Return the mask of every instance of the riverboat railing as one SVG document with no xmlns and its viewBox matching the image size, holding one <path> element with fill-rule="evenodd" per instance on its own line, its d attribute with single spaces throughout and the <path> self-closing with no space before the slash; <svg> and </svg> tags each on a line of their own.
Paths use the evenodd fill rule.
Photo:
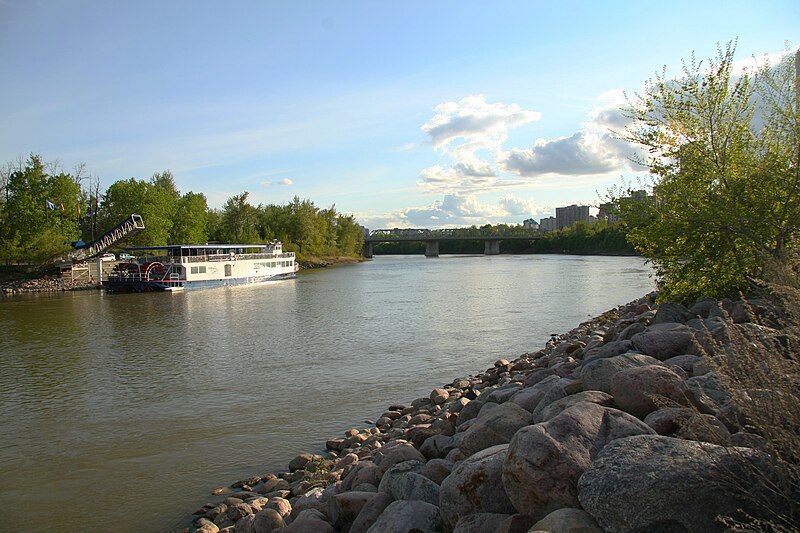
<svg viewBox="0 0 800 533">
<path fill-rule="evenodd" d="M 258 259 L 290 259 L 295 257 L 294 252 L 286 252 L 281 254 L 263 253 L 239 254 L 217 254 L 193 256 L 181 256 L 181 262 L 185 263 L 206 262 L 229 261 L 233 258 L 235 260 Z"/>
</svg>

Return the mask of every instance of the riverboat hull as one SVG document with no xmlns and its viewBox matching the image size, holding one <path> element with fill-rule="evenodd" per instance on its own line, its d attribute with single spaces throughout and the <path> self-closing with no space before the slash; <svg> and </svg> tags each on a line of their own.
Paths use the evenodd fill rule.
<svg viewBox="0 0 800 533">
<path fill-rule="evenodd" d="M 118 279 L 103 280 L 103 287 L 107 292 L 128 293 L 157 292 L 176 292 L 230 286 L 248 285 L 294 278 L 296 273 L 291 272 L 282 274 L 235 278 L 227 278 L 207 280 L 185 281 Z"/>
</svg>

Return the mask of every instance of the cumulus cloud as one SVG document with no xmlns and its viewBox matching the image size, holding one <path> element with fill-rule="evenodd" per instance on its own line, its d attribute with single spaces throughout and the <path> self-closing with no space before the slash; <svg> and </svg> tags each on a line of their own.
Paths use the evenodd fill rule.
<svg viewBox="0 0 800 533">
<path fill-rule="evenodd" d="M 278 181 L 278 185 L 287 186 L 289 186 L 293 184 L 293 182 L 292 180 L 288 178 L 285 178 Z"/>
<path fill-rule="evenodd" d="M 535 178 L 545 176 L 577 176 L 600 175 L 627 170 L 637 171 L 642 170 L 632 160 L 637 150 L 629 143 L 621 138 L 631 121 L 621 110 L 625 102 L 623 91 L 613 90 L 600 95 L 597 105 L 587 115 L 587 119 L 581 126 L 579 130 L 571 135 L 548 139 L 537 139 L 531 148 L 514 148 L 498 156 L 498 160 L 503 169 L 523 177 Z"/>
<path fill-rule="evenodd" d="M 526 218 L 536 215 L 539 211 L 532 199 L 506 195 L 496 204 L 482 202 L 472 195 L 446 194 L 439 200 L 434 201 L 429 206 L 412 207 L 388 213 L 379 214 L 359 213 L 355 215 L 361 224 L 372 229 L 421 227 L 430 228 L 481 225 L 489 223 L 512 222 L 520 223 Z"/>
</svg>

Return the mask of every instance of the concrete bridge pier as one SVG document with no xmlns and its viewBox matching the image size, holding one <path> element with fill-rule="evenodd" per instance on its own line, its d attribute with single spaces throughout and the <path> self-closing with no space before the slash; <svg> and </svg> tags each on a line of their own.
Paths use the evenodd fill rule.
<svg viewBox="0 0 800 533">
<path fill-rule="evenodd" d="M 369 259 L 373 258 L 373 243 L 370 241 L 366 241 L 365 243 L 364 241 L 363 252 L 363 257 Z"/>
<path fill-rule="evenodd" d="M 426 245 L 425 256 L 428 257 L 439 257 L 439 240 L 432 240 L 430 241 L 426 241 Z"/>
<path fill-rule="evenodd" d="M 496 239 L 492 240 L 485 240 L 485 246 L 484 255 L 497 255 L 501 252 L 499 247 L 500 241 Z"/>
</svg>

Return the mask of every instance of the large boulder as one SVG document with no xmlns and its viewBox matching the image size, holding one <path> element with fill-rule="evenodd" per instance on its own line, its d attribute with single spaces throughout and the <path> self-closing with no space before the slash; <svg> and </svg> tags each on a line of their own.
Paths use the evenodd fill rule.
<svg viewBox="0 0 800 533">
<path fill-rule="evenodd" d="M 616 356 L 630 351 L 633 347 L 633 343 L 629 340 L 618 340 L 607 343 L 600 347 L 595 349 L 588 353 L 584 359 L 584 363 L 593 360 Z"/>
<path fill-rule="evenodd" d="M 366 502 L 353 522 L 348 533 L 365 533 L 374 524 L 385 509 L 393 500 L 391 496 L 385 493 L 377 492 L 373 498 Z"/>
<path fill-rule="evenodd" d="M 251 531 L 254 533 L 269 533 L 277 529 L 286 526 L 283 518 L 276 510 L 267 508 L 257 513 L 251 523 Z"/>
<path fill-rule="evenodd" d="M 752 513 L 747 504 L 738 498 L 735 491 L 725 490 L 719 484 L 732 481 L 729 476 L 741 471 L 740 461 L 752 453 L 749 449 L 739 448 L 731 449 L 693 441 L 661 436 L 640 435 L 614 441 L 605 447 L 581 477 L 578 484 L 580 505 L 590 513 L 604 530 L 611 532 L 723 531 L 725 527 L 716 520 L 718 516 L 740 518 L 739 509 Z"/>
<path fill-rule="evenodd" d="M 613 405 L 613 396 L 600 391 L 589 390 L 567 396 L 548 405 L 544 408 L 533 415 L 533 422 L 536 423 L 547 421 L 553 418 L 565 410 L 580 402 L 587 402 L 609 407 Z"/>
<path fill-rule="evenodd" d="M 542 519 L 537 522 L 531 527 L 530 531 L 543 531 L 551 533 L 603 533 L 591 515 L 582 509 L 568 508 L 563 508 L 552 512 Z"/>
<path fill-rule="evenodd" d="M 531 417 L 530 413 L 512 401 L 501 404 L 486 404 L 485 407 L 491 405 L 498 405 L 491 409 L 486 416 L 479 416 L 461 438 L 459 447 L 465 455 L 469 456 L 481 450 L 500 444 L 504 444 L 509 442 L 517 430 L 529 424 Z"/>
<path fill-rule="evenodd" d="M 388 445 L 378 449 L 374 455 L 374 463 L 378 468 L 378 470 L 381 475 L 396 464 L 411 460 L 423 462 L 426 460 L 423 454 L 410 443 L 401 441 L 389 446 Z M 358 463 L 357 466 L 362 463 Z"/>
<path fill-rule="evenodd" d="M 452 533 L 496 533 L 504 524 L 509 519 L 509 515 L 494 513 L 476 513 L 461 517 L 458 521 Z"/>
<path fill-rule="evenodd" d="M 550 375 L 534 385 L 522 389 L 516 392 L 509 400 L 518 405 L 531 412 L 536 408 L 538 404 L 548 391 L 552 387 L 560 380 L 559 376 L 555 375 Z"/>
<path fill-rule="evenodd" d="M 368 533 L 409 533 L 416 530 L 427 532 L 438 531 L 441 526 L 441 521 L 438 508 L 431 504 L 420 501 L 401 500 L 393 502 L 387 506 L 372 526 L 368 529 Z"/>
<path fill-rule="evenodd" d="M 583 402 L 573 406 L 547 422 L 525 427 L 516 433 L 509 446 L 507 457 L 503 466 L 502 480 L 507 494 L 517 511 L 538 520 L 548 513 L 563 507 L 578 507 L 577 492 L 577 481 L 599 451 L 608 443 L 616 439 L 633 435 L 654 433 L 651 428 L 627 413 L 592 403 Z"/>
<path fill-rule="evenodd" d="M 440 485 L 445 478 L 450 475 L 454 467 L 454 463 L 444 459 L 432 459 L 427 462 L 419 473 L 426 477 L 435 483 Z"/>
<path fill-rule="evenodd" d="M 639 418 L 643 418 L 666 403 L 669 404 L 688 405 L 687 389 L 682 378 L 672 370 L 662 365 L 649 365 L 639 367 L 629 368 L 617 373 L 612 380 L 611 387 L 611 393 L 618 408 Z"/>
<path fill-rule="evenodd" d="M 624 369 L 660 363 L 657 359 L 646 355 L 630 353 L 604 359 L 596 360 L 586 363 L 581 368 L 580 375 L 585 390 L 596 390 L 610 393 L 611 389 L 611 383 L 615 375 Z"/>
<path fill-rule="evenodd" d="M 670 323 L 684 323 L 689 315 L 688 309 L 684 306 L 678 303 L 664 303 L 659 306 L 653 319 L 653 324 Z"/>
<path fill-rule="evenodd" d="M 439 504 L 444 523 L 452 528 L 462 517 L 476 513 L 514 514 L 515 510 L 504 488 L 502 481 L 502 470 L 506 457 L 508 445 L 504 444 L 485 449 L 462 461 L 442 483 Z"/>
<path fill-rule="evenodd" d="M 377 485 L 383 472 L 371 461 L 359 461 L 351 466 L 349 471 L 342 480 L 341 490 L 344 491 L 350 490 L 354 487 L 366 483 Z"/>
<path fill-rule="evenodd" d="M 302 512 L 285 528 L 278 531 L 281 533 L 335 533 L 335 529 L 327 522 L 323 513 L 315 509 L 307 509 Z"/>
<path fill-rule="evenodd" d="M 685 354 L 695 354 L 697 350 L 694 332 L 686 325 L 674 323 L 662 323 L 648 327 L 646 331 L 633 336 L 631 340 L 637 351 L 663 361 L 675 356 Z"/>
<path fill-rule="evenodd" d="M 579 380 L 575 380 L 567 378 L 560 378 L 553 386 L 549 388 L 545 395 L 541 399 L 532 413 L 532 419 L 534 423 L 540 419 L 542 413 L 549 405 L 570 395 L 582 390 L 584 384 Z"/>
<path fill-rule="evenodd" d="M 396 500 L 421 500 L 438 506 L 439 500 L 439 486 L 431 480 L 420 473 L 425 465 L 415 461 L 408 461 L 394 466 L 384 474 L 378 488 L 380 492 L 387 493 Z"/>
</svg>

